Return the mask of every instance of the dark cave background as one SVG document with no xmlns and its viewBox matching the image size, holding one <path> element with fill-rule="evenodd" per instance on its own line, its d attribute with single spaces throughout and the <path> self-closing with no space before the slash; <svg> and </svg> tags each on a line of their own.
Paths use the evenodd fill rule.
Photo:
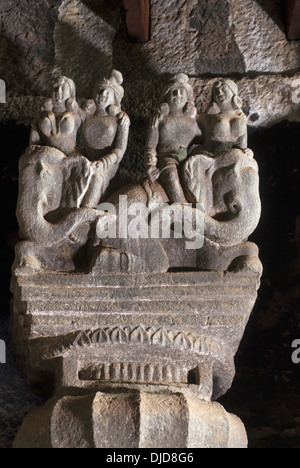
<svg viewBox="0 0 300 468">
<path fill-rule="evenodd" d="M 263 209 L 260 224 L 250 239 L 258 244 L 264 271 L 256 305 L 253 311 L 236 358 L 236 376 L 231 390 L 219 400 L 226 410 L 239 416 L 245 424 L 248 434 L 250 448 L 300 448 L 299 374 L 300 366 L 292 363 L 292 342 L 300 337 L 300 272 L 295 235 L 295 221 L 300 212 L 300 166 L 299 162 L 300 124 L 284 122 L 268 129 L 250 130 L 249 147 L 253 149 L 260 169 L 260 189 Z M 18 229 L 15 213 L 18 189 L 18 160 L 28 143 L 30 128 L 24 125 L 8 124 L 0 126 L 0 136 L 3 148 L 0 163 L 2 213 L 0 253 L 1 288 L 2 306 L 0 313 L 0 338 L 9 343 L 10 268 L 14 257 L 14 246 L 18 239 Z M 0 420 L 0 448 L 9 448 L 24 417 L 32 407 L 44 403 L 26 388 L 16 366 L 8 344 L 6 365 L 0 363 L 0 407 L 5 411 Z"/>
</svg>

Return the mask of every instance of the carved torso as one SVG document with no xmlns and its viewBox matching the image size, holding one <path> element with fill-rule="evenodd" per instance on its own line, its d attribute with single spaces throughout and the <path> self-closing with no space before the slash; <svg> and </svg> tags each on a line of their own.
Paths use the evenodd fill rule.
<svg viewBox="0 0 300 468">
<path fill-rule="evenodd" d="M 169 116 L 164 118 L 159 127 L 159 134 L 158 155 L 167 153 L 170 150 L 175 149 L 181 147 L 188 148 L 192 144 L 195 137 L 202 135 L 195 119 L 184 116 L 175 117 L 173 116 Z"/>
<path fill-rule="evenodd" d="M 117 127 L 117 122 L 115 116 L 92 116 L 87 119 L 83 125 L 82 134 L 84 141 L 85 150 L 88 158 L 92 161 L 97 160 L 109 152 L 113 144 L 116 135 Z"/>
<path fill-rule="evenodd" d="M 247 124 L 238 114 L 223 114 L 219 114 L 207 116 L 206 131 L 205 145 L 207 150 L 213 153 L 217 153 L 231 148 L 237 145 L 247 132 Z"/>
<path fill-rule="evenodd" d="M 75 152 L 76 148 L 77 132 L 81 122 L 79 115 L 69 113 L 65 113 L 57 116 L 48 114 L 41 119 L 39 123 L 39 127 L 41 139 L 43 145 L 58 149 L 67 155 Z"/>
</svg>

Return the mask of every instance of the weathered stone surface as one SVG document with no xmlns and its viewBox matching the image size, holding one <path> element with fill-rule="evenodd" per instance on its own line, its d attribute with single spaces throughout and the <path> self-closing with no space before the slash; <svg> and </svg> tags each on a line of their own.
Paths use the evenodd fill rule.
<svg viewBox="0 0 300 468">
<path fill-rule="evenodd" d="M 145 154 L 145 163 L 147 171 L 147 179 L 136 184 L 131 184 L 121 189 L 106 201 L 117 208 L 117 219 L 126 224 L 122 215 L 124 211 L 136 210 L 137 202 L 144 207 L 143 219 L 150 219 L 151 230 L 146 226 L 144 237 L 149 237 L 148 231 L 157 232 L 157 237 L 165 247 L 170 267 L 181 268 L 185 267 L 236 271 L 247 267 L 247 255 L 250 261 L 249 268 L 255 267 L 255 271 L 261 273 L 260 263 L 254 249 L 243 242 L 254 232 L 260 218 L 261 208 L 259 193 L 259 179 L 257 163 L 253 159 L 253 152 L 248 147 L 246 117 L 242 110 L 243 105 L 235 81 L 222 79 L 215 81 L 212 87 L 209 103 L 205 113 L 198 114 L 194 102 L 193 89 L 186 74 L 178 74 L 167 83 L 159 106 L 150 122 Z M 106 246 L 116 246 L 113 234 L 107 236 Z M 178 238 L 186 237 L 194 241 L 193 245 L 183 245 Z M 126 251 L 128 245 L 132 246 L 132 241 L 125 240 L 121 251 Z M 166 224 L 172 227 L 173 234 L 165 235 Z M 194 251 L 194 256 L 186 251 L 190 249 Z M 122 201 L 126 198 L 126 208 Z"/>
<path fill-rule="evenodd" d="M 17 358 L 30 385 L 38 389 L 44 372 L 51 374 L 57 385 L 66 388 L 73 386 L 90 389 L 109 382 L 122 382 L 130 385 L 141 384 L 154 384 L 179 387 L 191 385 L 198 396 L 207 400 L 216 398 L 228 390 L 234 375 L 234 357 L 256 298 L 259 276 L 251 274 L 228 274 L 199 272 L 195 273 L 169 273 L 164 275 L 110 276 L 70 275 L 46 273 L 17 275 L 11 285 L 14 296 L 12 327 L 13 344 Z M 23 340 L 18 339 L 22 332 Z"/>
<path fill-rule="evenodd" d="M 91 238 L 96 236 L 96 223 L 101 215 L 97 208 L 117 170 L 126 150 L 130 123 L 129 117 L 121 109 L 121 102 L 124 95 L 123 78 L 120 72 L 113 70 L 110 78 L 102 80 L 97 86 L 95 100 L 89 100 L 81 110 L 76 100 L 76 89 L 73 80 L 63 76 L 56 78 L 52 84 L 52 96 L 45 101 L 44 105 L 32 124 L 29 146 L 19 161 L 19 194 L 17 206 L 17 214 L 22 242 L 17 246 L 15 267 L 39 269 L 40 267 L 66 271 L 80 268 L 81 261 L 76 258 L 82 248 L 92 242 Z M 77 134 L 81 128 L 83 148 L 77 148 Z"/>
<path fill-rule="evenodd" d="M 113 4 L 108 0 L 95 1 L 91 0 L 80 1 L 76 0 L 62 0 L 58 11 L 58 15 L 54 31 L 55 56 L 54 65 L 54 69 L 55 73 L 72 77 L 76 83 L 79 96 L 89 95 L 90 96 L 93 90 L 94 81 L 104 77 L 113 67 L 113 41 L 120 26 L 121 22 L 121 18 L 120 7 L 123 0 L 117 0 Z"/>
<path fill-rule="evenodd" d="M 261 76 L 250 79 L 246 77 L 235 80 L 239 89 L 239 94 L 243 101 L 243 110 L 247 117 L 247 124 L 250 128 L 269 127 L 284 120 L 299 121 L 299 90 L 300 88 L 299 83 L 300 75 L 296 74 L 290 77 L 274 75 L 275 76 Z M 194 83 L 196 98 L 196 105 L 201 110 L 206 106 L 209 100 L 212 85 L 215 80 L 207 80 L 195 79 Z"/>
<path fill-rule="evenodd" d="M 168 82 L 164 90 L 161 104 L 150 123 L 145 160 L 148 178 L 136 184 L 125 186 L 106 199 L 110 181 L 115 177 L 127 147 L 130 119 L 120 108 L 124 94 L 122 73 L 113 70 L 110 78 L 101 80 L 95 93 L 95 100 L 89 100 L 81 110 L 76 101 L 75 82 L 63 76 L 53 82 L 52 97 L 47 100 L 32 126 L 30 145 L 20 160 L 19 195 L 17 207 L 17 217 L 23 242 L 16 247 L 15 268 L 49 269 L 55 271 L 85 271 L 93 274 L 108 273 L 148 273 L 167 272 L 169 268 L 214 269 L 236 271 L 245 268 L 261 273 L 261 265 L 250 245 L 248 254 L 244 240 L 250 236 L 258 224 L 261 210 L 259 195 L 258 167 L 248 146 L 247 126 L 237 85 L 231 80 L 220 79 L 213 83 L 209 104 L 205 113 L 198 114 L 194 102 L 194 93 L 187 74 L 178 74 Z M 178 237 L 193 240 L 193 245 L 176 245 Z M 77 133 L 80 128 L 84 148 L 77 148 Z M 195 252 L 188 264 L 186 252 L 189 248 Z"/>
<path fill-rule="evenodd" d="M 16 438 L 13 448 L 146 448 L 154 449 L 195 448 L 247 448 L 247 437 L 245 429 L 241 421 L 236 417 L 226 412 L 222 406 L 217 403 L 202 402 L 190 395 L 186 395 L 182 392 L 165 394 L 140 392 L 120 393 L 116 392 L 112 393 L 98 393 L 85 396 L 67 396 L 50 400 L 44 407 L 34 410 L 25 420 Z"/>
<path fill-rule="evenodd" d="M 53 32 L 57 16 L 57 8 L 61 0 L 49 0 L 51 1 L 42 0 L 35 1 L 10 0 L 1 1 L 0 9 L 1 21 L 0 54 L 0 77 L 6 81 L 8 93 L 20 95 L 25 94 L 32 94 L 37 95 L 47 91 L 49 73 L 53 71 L 53 64 L 55 52 L 53 37 Z"/>
<path fill-rule="evenodd" d="M 11 328 L 15 353 L 30 387 L 50 395 L 68 395 L 71 391 L 98 392 L 108 388 L 116 392 L 120 384 L 123 389 L 119 399 L 115 396 L 93 400 L 91 413 L 96 425 L 91 432 L 84 421 L 92 401 L 65 396 L 56 403 L 51 416 L 51 447 L 114 446 L 118 436 L 124 447 L 152 446 L 157 447 L 215 446 L 246 445 L 242 430 L 228 428 L 230 420 L 236 426 L 234 418 L 220 419 L 223 408 L 215 407 L 202 418 L 206 403 L 222 395 L 230 388 L 234 375 L 234 357 L 255 301 L 262 269 L 256 246 L 245 241 L 257 225 L 260 215 L 258 168 L 248 144 L 246 119 L 236 83 L 227 79 L 219 79 L 213 85 L 206 113 L 198 114 L 194 102 L 194 92 L 188 76 L 182 73 L 175 76 L 165 88 L 161 105 L 151 121 L 146 148 L 147 179 L 122 187 L 107 199 L 106 191 L 126 151 L 130 119 L 120 108 L 124 94 L 122 73 L 113 70 L 110 78 L 101 80 L 96 89 L 95 99 L 78 108 L 74 81 L 63 76 L 54 81 L 52 97 L 46 101 L 32 128 L 29 147 L 20 160 L 19 193 L 17 214 L 22 242 L 17 244 L 11 289 L 13 295 Z M 188 431 L 179 426 L 188 426 L 184 401 L 192 397 L 204 424 L 199 430 L 202 438 L 208 427 L 208 441 L 187 439 Z M 126 422 L 144 413 L 148 416 L 139 425 L 140 433 L 128 431 Z M 161 407 L 160 394 L 177 391 L 177 396 Z M 125 390 L 142 392 L 137 404 Z M 153 392 L 145 398 L 154 404 L 143 408 L 143 393 Z M 80 128 L 83 148 L 77 148 L 77 132 Z M 188 239 L 194 242 L 192 246 L 182 243 Z M 185 268 L 193 269 L 192 273 L 182 272 Z M 177 401 L 180 390 L 185 397 Z"/>
<path fill-rule="evenodd" d="M 36 268 L 48 261 L 56 268 L 56 261 L 60 262 L 60 268 L 66 260 L 72 270 L 72 257 L 87 241 L 91 227 L 98 217 L 97 211 L 85 208 L 81 209 L 77 208 L 83 195 L 87 190 L 90 178 L 90 169 L 88 160 L 81 156 L 67 158 L 60 150 L 48 147 L 32 146 L 30 151 L 23 155 L 20 161 L 19 193 L 17 209 L 17 217 L 19 224 L 21 236 L 23 240 L 17 247 L 15 267 L 19 266 Z M 69 210 L 58 211 L 63 198 L 67 199 Z M 78 187 L 67 194 L 68 179 L 71 187 Z M 57 251 L 56 256 L 48 253 L 52 246 Z M 46 219 L 47 215 L 51 212 L 57 212 L 50 220 Z"/>
<path fill-rule="evenodd" d="M 80 40 L 81 50 L 85 43 L 92 42 L 94 48 L 105 53 L 104 62 L 106 66 L 111 61 L 117 68 L 121 68 L 127 79 L 132 79 L 138 71 L 139 76 L 145 78 L 166 73 L 174 74 L 181 70 L 191 75 L 199 75 L 209 73 L 214 75 L 253 72 L 270 72 L 277 73 L 296 69 L 299 65 L 299 44 L 287 41 L 280 13 L 280 1 L 253 2 L 252 0 L 227 1 L 221 0 L 214 2 L 193 0 L 187 3 L 183 0 L 169 0 L 165 2 L 151 1 L 151 37 L 149 42 L 141 46 L 134 45 L 127 47 L 125 25 L 120 22 L 119 2 L 111 12 L 111 18 L 109 25 L 105 24 L 104 2 L 87 14 L 86 5 L 69 0 L 60 7 L 60 21 L 66 23 L 75 31 Z M 68 46 L 64 39 L 63 29 L 56 56 L 66 55 Z M 82 17 L 90 32 L 83 34 L 81 24 L 78 26 L 77 17 L 73 15 L 74 9 Z M 92 31 L 94 35 L 93 41 L 84 37 Z M 83 60 L 83 54 L 79 51 L 79 61 Z M 99 17 L 93 16 L 95 12 L 99 12 Z M 175 51 L 173 46 L 176 42 Z"/>
<path fill-rule="evenodd" d="M 156 0 L 151 1 L 151 40 L 144 44 L 128 44 L 125 17 L 121 0 L 85 0 L 26 0 L 25 7 L 23 1 L 15 0 L 1 5 L 2 33 L 0 41 L 0 77 L 6 80 L 9 94 L 22 94 L 37 95 L 47 92 L 49 72 L 69 76 L 77 83 L 80 96 L 90 95 L 93 80 L 100 75 L 107 74 L 112 67 L 122 71 L 126 80 L 135 79 L 137 75 L 150 83 L 156 76 L 184 71 L 193 76 L 204 74 L 220 75 L 243 74 L 250 72 L 263 73 L 284 73 L 299 68 L 299 42 L 291 42 L 286 39 L 282 17 L 280 0 L 218 0 L 214 2 L 210 0 L 168 0 L 163 2 Z"/>
<path fill-rule="evenodd" d="M 234 26 L 234 36 L 245 65 L 245 72 L 266 72 L 279 73 L 285 70 L 294 70 L 298 68 L 300 64 L 299 53 L 299 43 L 295 41 L 293 42 L 287 40 L 281 0 L 261 0 L 257 1 L 247 0 L 238 0 L 232 2 L 233 6 L 233 12 L 232 23 Z"/>
</svg>

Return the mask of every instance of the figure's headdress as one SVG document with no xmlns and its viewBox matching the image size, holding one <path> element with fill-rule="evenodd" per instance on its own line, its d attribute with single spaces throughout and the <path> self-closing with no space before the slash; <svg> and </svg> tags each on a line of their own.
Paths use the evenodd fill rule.
<svg viewBox="0 0 300 468">
<path fill-rule="evenodd" d="M 75 84 L 73 80 L 67 77 L 63 76 L 58 76 L 54 78 L 52 82 L 52 86 L 54 86 L 54 84 L 67 84 L 69 88 L 70 92 L 70 97 L 75 100 L 76 100 L 76 89 Z"/>
<path fill-rule="evenodd" d="M 113 90 L 114 91 L 115 99 L 115 105 L 119 107 L 121 107 L 121 102 L 124 96 L 124 88 L 121 86 L 123 82 L 123 78 L 122 73 L 116 70 L 113 70 L 109 79 L 104 79 L 96 84 L 96 92 L 98 91 L 100 87 L 103 88 L 109 88 Z"/>
</svg>

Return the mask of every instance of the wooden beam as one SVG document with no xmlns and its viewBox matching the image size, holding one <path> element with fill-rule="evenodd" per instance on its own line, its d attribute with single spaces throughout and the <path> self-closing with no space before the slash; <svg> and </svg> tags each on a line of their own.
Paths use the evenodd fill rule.
<svg viewBox="0 0 300 468">
<path fill-rule="evenodd" d="M 128 32 L 130 37 L 132 41 L 137 42 L 146 42 L 149 40 L 150 28 L 150 0 L 122 0 L 126 11 L 126 20 Z"/>
<path fill-rule="evenodd" d="M 287 30 L 287 35 L 288 39 L 292 40 L 296 39 L 300 39 L 300 0 L 286 0 L 286 8 Z"/>
</svg>

